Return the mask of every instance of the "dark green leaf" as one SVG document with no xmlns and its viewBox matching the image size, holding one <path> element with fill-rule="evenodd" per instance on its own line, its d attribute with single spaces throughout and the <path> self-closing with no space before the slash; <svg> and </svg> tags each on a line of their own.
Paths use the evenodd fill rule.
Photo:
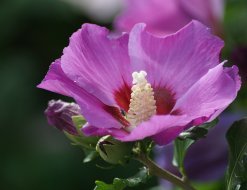
<svg viewBox="0 0 247 190">
<path fill-rule="evenodd" d="M 86 137 L 82 135 L 77 136 L 73 135 L 70 134 L 64 131 L 64 132 L 68 139 L 70 139 L 72 143 L 70 144 L 77 146 L 79 146 L 84 149 L 85 148 L 91 150 L 95 150 L 96 144 L 98 140 L 98 138 L 94 137 Z"/>
<path fill-rule="evenodd" d="M 86 123 L 85 119 L 81 116 L 80 115 L 76 116 L 73 116 L 72 118 L 73 122 L 76 127 L 79 134 L 79 136 L 75 136 L 69 137 L 75 145 L 83 146 L 81 147 L 85 148 L 95 150 L 96 145 L 99 139 L 98 137 L 88 137 L 84 135 L 81 131 L 82 126 Z"/>
<path fill-rule="evenodd" d="M 200 125 L 199 128 L 203 128 L 208 130 L 212 128 L 218 124 L 219 120 L 217 117 L 216 119 L 215 119 L 212 121 L 211 122 Z"/>
<path fill-rule="evenodd" d="M 188 139 L 188 138 L 193 140 L 197 140 L 201 138 L 203 138 L 207 135 L 208 131 L 218 123 L 218 119 L 216 119 L 211 122 L 203 124 L 203 125 L 192 127 L 184 132 L 182 132 L 179 136 L 180 139 Z"/>
<path fill-rule="evenodd" d="M 96 186 L 94 190 L 122 190 L 127 187 L 133 187 L 139 185 L 141 183 L 145 183 L 148 179 L 149 177 L 148 172 L 146 168 L 142 168 L 140 172 L 134 176 L 129 178 L 125 179 L 116 178 L 114 179 L 112 184 L 107 184 L 101 181 L 96 181 Z"/>
<path fill-rule="evenodd" d="M 224 189 L 224 184 L 223 180 L 218 180 L 220 181 L 215 181 L 209 182 L 209 181 L 202 183 L 204 182 L 197 182 L 193 183 L 193 186 L 196 188 L 194 189 L 201 190 L 224 190 L 225 188 Z"/>
<path fill-rule="evenodd" d="M 112 184 L 107 184 L 101 181 L 97 181 L 95 182 L 96 186 L 94 189 L 95 190 L 115 190 L 114 185 Z M 120 188 L 119 190 L 121 190 Z"/>
<path fill-rule="evenodd" d="M 140 171 L 139 173 L 138 173 L 134 176 L 130 178 L 125 179 L 123 180 L 127 186 L 132 187 L 139 185 L 140 183 L 144 183 L 148 180 L 150 176 L 149 176 L 147 168 L 143 167 Z"/>
<path fill-rule="evenodd" d="M 183 176 L 186 176 L 184 169 L 184 159 L 188 149 L 193 143 L 201 138 L 204 138 L 207 134 L 209 129 L 210 129 L 215 126 L 218 122 L 218 119 L 216 119 L 211 122 L 199 126 L 193 127 L 182 133 L 179 136 L 174 142 L 174 148 L 173 165 L 177 167 Z"/>
<path fill-rule="evenodd" d="M 174 141 L 174 148 L 173 165 L 177 167 L 178 167 L 179 171 L 180 169 L 181 174 L 185 175 L 184 166 L 184 160 L 186 153 L 188 149 L 195 141 L 191 139 L 186 139 L 182 140 L 178 138 Z"/>
<path fill-rule="evenodd" d="M 79 146 L 83 151 L 85 155 L 85 157 L 83 161 L 84 163 L 92 161 L 92 160 L 98 156 L 98 154 L 95 149 L 96 147 L 96 145 L 99 139 L 98 137 L 88 137 L 84 135 L 81 131 L 82 126 L 86 123 L 85 119 L 80 115 L 76 116 L 73 116 L 72 118 L 73 122 L 76 127 L 77 131 L 79 135 L 72 135 L 64 131 L 65 135 L 71 140 L 72 144 L 72 145 Z"/>
<path fill-rule="evenodd" d="M 92 150 L 88 151 L 84 149 L 85 157 L 83 160 L 83 163 L 86 163 L 91 161 L 95 159 L 98 155 L 99 154 L 95 151 L 90 151 Z"/>
<path fill-rule="evenodd" d="M 227 174 L 227 190 L 246 190 L 247 188 L 247 118 L 244 118 L 244 119 L 237 121 L 232 125 L 228 131 L 226 136 L 228 141 L 230 154 L 229 155 L 229 164 Z"/>
<path fill-rule="evenodd" d="M 149 139 L 145 139 L 140 142 L 140 147 L 142 152 L 147 154 L 148 155 L 152 150 L 154 146 L 155 145 L 153 141 Z"/>
</svg>

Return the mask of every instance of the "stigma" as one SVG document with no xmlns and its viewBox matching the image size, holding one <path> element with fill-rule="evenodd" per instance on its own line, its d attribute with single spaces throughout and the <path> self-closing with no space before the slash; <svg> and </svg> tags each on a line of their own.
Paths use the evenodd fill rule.
<svg viewBox="0 0 247 190">
<path fill-rule="evenodd" d="M 125 129 L 128 131 L 130 131 L 142 122 L 149 120 L 152 116 L 156 114 L 156 102 L 154 98 L 154 94 L 153 87 L 152 89 L 150 82 L 149 84 L 146 78 L 147 74 L 144 70 L 139 72 L 134 72 L 132 73 L 133 81 L 133 85 L 131 89 L 131 97 L 130 102 L 129 109 L 126 115 L 126 119 L 130 122 L 130 126 Z"/>
</svg>

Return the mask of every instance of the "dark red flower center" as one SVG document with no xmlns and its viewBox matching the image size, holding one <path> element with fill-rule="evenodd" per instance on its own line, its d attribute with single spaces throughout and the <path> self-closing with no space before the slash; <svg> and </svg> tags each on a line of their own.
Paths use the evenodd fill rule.
<svg viewBox="0 0 247 190">
<path fill-rule="evenodd" d="M 163 87 L 157 86 L 159 87 L 154 87 L 154 98 L 156 101 L 156 108 L 157 106 L 156 113 L 158 115 L 165 115 L 170 113 L 174 106 L 176 101 L 174 97 L 175 94 L 171 92 L 172 91 L 165 87 Z"/>
<path fill-rule="evenodd" d="M 129 109 L 130 102 L 131 96 L 131 87 L 125 83 L 123 86 L 114 93 L 115 100 L 119 107 L 120 108 L 118 108 L 111 106 L 105 106 L 105 110 L 121 123 L 123 126 L 128 127 L 129 123 L 125 116 L 126 116 L 125 113 L 127 113 Z M 169 89 L 165 87 L 159 86 L 157 86 L 153 88 L 154 92 L 154 98 L 156 102 L 156 114 L 159 115 L 165 115 L 170 113 L 174 106 L 176 102 L 175 98 L 175 94 Z M 175 114 L 177 113 L 173 113 L 171 114 Z"/>
</svg>

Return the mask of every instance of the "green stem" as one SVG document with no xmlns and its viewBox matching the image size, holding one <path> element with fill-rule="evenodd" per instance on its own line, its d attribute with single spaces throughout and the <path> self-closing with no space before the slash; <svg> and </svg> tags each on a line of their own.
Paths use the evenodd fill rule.
<svg viewBox="0 0 247 190">
<path fill-rule="evenodd" d="M 149 170 L 150 174 L 151 174 L 164 179 L 167 180 L 173 184 L 178 186 L 185 190 L 195 190 L 188 182 L 187 180 L 185 181 L 177 176 L 161 168 L 144 154 L 139 154 L 137 158 L 137 159 L 145 165 Z"/>
</svg>

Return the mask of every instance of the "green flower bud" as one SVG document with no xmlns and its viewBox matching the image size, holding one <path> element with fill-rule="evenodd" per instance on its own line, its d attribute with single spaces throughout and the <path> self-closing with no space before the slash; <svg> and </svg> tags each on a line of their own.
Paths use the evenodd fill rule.
<svg viewBox="0 0 247 190">
<path fill-rule="evenodd" d="M 98 152 L 102 159 L 109 163 L 114 164 L 125 164 L 128 160 L 130 158 L 132 149 L 133 143 L 121 142 L 112 138 L 112 137 L 108 135 L 103 137 L 98 141 L 96 148 L 97 153 Z"/>
</svg>

